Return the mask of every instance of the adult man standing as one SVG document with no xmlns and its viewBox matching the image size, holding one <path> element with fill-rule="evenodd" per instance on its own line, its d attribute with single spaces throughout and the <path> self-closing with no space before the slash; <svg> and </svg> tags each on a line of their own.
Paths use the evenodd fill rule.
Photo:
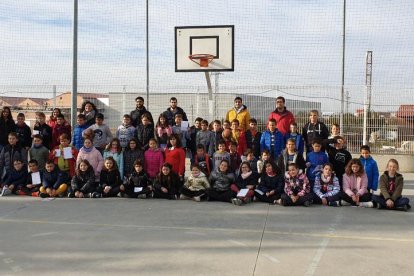
<svg viewBox="0 0 414 276">
<path fill-rule="evenodd" d="M 148 114 L 150 119 L 150 123 L 153 124 L 154 124 L 151 112 L 150 112 L 146 109 L 144 105 L 144 101 L 143 97 L 139 96 L 135 99 L 136 105 L 136 109 L 131 111 L 130 114 L 131 118 L 131 122 L 134 127 L 139 126 L 137 125 L 141 124 L 141 116 L 144 114 Z"/>
<path fill-rule="evenodd" d="M 248 130 L 249 126 L 250 114 L 247 108 L 242 102 L 242 98 L 237 96 L 234 100 L 234 107 L 227 112 L 226 116 L 226 120 L 233 122 L 236 118 L 239 122 L 239 128 L 244 131 Z"/>
<path fill-rule="evenodd" d="M 283 135 L 284 136 L 289 132 L 290 128 L 290 124 L 295 122 L 295 120 L 294 116 L 291 112 L 286 109 L 285 104 L 285 98 L 281 96 L 280 96 L 276 98 L 276 109 L 269 114 L 268 120 L 273 119 L 275 119 L 277 123 L 277 128 Z"/>
<path fill-rule="evenodd" d="M 167 110 L 163 112 L 164 116 L 166 117 L 169 124 L 171 126 L 175 125 L 175 115 L 178 114 L 182 114 L 182 121 L 188 121 L 188 120 L 187 116 L 183 109 L 177 106 L 177 98 L 173 97 L 171 97 L 170 100 L 170 106 Z"/>
</svg>

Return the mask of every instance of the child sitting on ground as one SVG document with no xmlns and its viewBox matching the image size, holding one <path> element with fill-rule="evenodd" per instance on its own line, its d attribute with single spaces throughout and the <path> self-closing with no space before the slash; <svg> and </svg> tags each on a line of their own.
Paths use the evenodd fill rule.
<svg viewBox="0 0 414 276">
<path fill-rule="evenodd" d="M 140 198 L 144 199 L 152 196 L 152 190 L 151 182 L 148 177 L 144 170 L 142 160 L 136 160 L 133 166 L 134 170 L 128 177 L 124 183 L 120 185 L 121 195 L 122 196 L 134 198 Z"/>
<path fill-rule="evenodd" d="M 46 163 L 46 167 L 43 176 L 42 187 L 40 187 L 40 197 L 44 198 L 49 197 L 63 196 L 68 188 L 68 183 L 70 183 L 70 179 L 68 174 L 59 170 L 59 168 L 54 164 L 53 160 L 48 160 Z"/>
<path fill-rule="evenodd" d="M 288 166 L 288 170 L 285 174 L 285 189 L 284 187 L 285 192 L 278 201 L 279 204 L 285 206 L 298 206 L 302 205 L 306 207 L 309 207 L 313 198 L 310 188 L 309 182 L 305 174 L 299 169 L 298 165 L 294 163 L 290 163 Z"/>
<path fill-rule="evenodd" d="M 404 184 L 404 180 L 402 174 L 398 173 L 399 167 L 398 161 L 395 159 L 390 159 L 387 165 L 387 169 L 384 173 L 380 178 L 380 195 L 373 195 L 372 198 L 375 207 L 379 209 L 398 210 L 406 211 L 410 209 L 409 199 L 405 197 L 402 197 L 402 193 Z"/>
<path fill-rule="evenodd" d="M 338 179 L 333 172 L 333 166 L 329 163 L 325 163 L 322 168 L 322 171 L 316 175 L 313 191 L 315 195 L 313 198 L 313 203 L 317 204 L 321 204 L 335 207 L 340 206 L 340 187 Z"/>
<path fill-rule="evenodd" d="M 180 191 L 181 192 L 180 199 L 192 199 L 195 201 L 200 202 L 205 196 L 206 191 L 210 186 L 205 174 L 201 171 L 199 166 L 195 164 L 191 166 L 191 174 L 185 182 L 183 186 Z"/>
</svg>

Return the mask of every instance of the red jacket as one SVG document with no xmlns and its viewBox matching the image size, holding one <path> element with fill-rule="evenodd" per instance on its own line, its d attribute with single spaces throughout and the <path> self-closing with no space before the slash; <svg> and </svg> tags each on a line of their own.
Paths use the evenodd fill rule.
<svg viewBox="0 0 414 276">
<path fill-rule="evenodd" d="M 172 150 L 166 147 L 165 152 L 165 162 L 166 162 L 172 165 L 172 170 L 178 174 L 180 176 L 184 176 L 185 170 L 185 152 L 183 148 L 175 148 Z"/>
<path fill-rule="evenodd" d="M 285 108 L 283 112 L 278 112 L 277 109 L 273 111 L 269 114 L 268 120 L 272 119 L 272 118 L 276 120 L 277 126 L 277 128 L 282 134 L 284 137 L 290 130 L 290 124 L 295 122 L 294 115 L 289 111 Z"/>
</svg>

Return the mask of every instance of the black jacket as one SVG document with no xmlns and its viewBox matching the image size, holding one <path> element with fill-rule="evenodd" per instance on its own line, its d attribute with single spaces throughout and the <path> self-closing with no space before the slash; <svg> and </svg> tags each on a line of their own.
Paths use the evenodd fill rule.
<svg viewBox="0 0 414 276">
<path fill-rule="evenodd" d="M 248 129 L 245 133 L 246 140 L 247 144 L 247 148 L 251 149 L 252 150 L 254 155 L 256 158 L 260 158 L 260 146 L 261 132 L 257 132 L 255 136 L 253 136 L 251 131 L 249 130 Z"/>
<path fill-rule="evenodd" d="M 154 128 L 152 124 L 145 126 L 141 124 L 136 127 L 136 137 L 138 141 L 139 145 L 138 146 L 144 151 L 148 149 L 149 147 L 148 143 L 151 138 L 154 138 Z"/>
<path fill-rule="evenodd" d="M 17 133 L 19 141 L 19 145 L 25 148 L 28 147 L 30 148 L 32 145 L 32 139 L 31 135 L 32 135 L 30 127 L 26 124 L 25 124 L 21 126 L 16 124 L 15 131 Z"/>
<path fill-rule="evenodd" d="M 309 122 L 303 127 L 302 131 L 302 135 L 305 142 L 305 144 L 308 148 L 311 147 L 312 143 L 315 138 L 319 138 L 322 140 L 327 139 L 329 136 L 329 132 L 327 126 L 322 122 L 318 121 L 315 125 Z M 322 152 L 326 149 L 322 148 Z"/>
<path fill-rule="evenodd" d="M 90 193 L 94 191 L 95 191 L 95 175 L 93 169 L 85 172 L 81 172 L 80 174 L 74 174 L 76 175 L 72 178 L 71 185 L 73 192 L 80 191 L 83 193 Z"/>
<path fill-rule="evenodd" d="M 141 124 L 141 117 L 144 113 L 145 114 L 149 115 L 151 124 L 154 125 L 152 114 L 144 107 L 141 109 L 137 109 L 133 110 L 130 112 L 131 120 L 131 124 L 135 127 L 136 127 Z"/>
<path fill-rule="evenodd" d="M 56 165 L 55 168 L 51 173 L 46 170 L 43 171 L 42 185 L 45 189 L 47 188 L 58 189 L 61 184 L 68 184 L 70 180 L 70 178 L 68 174 L 64 172 L 60 171 L 60 170 Z"/>
<path fill-rule="evenodd" d="M 105 189 L 106 186 L 110 186 L 112 188 L 119 187 L 122 183 L 122 181 L 119 170 L 115 169 L 117 170 L 107 171 L 109 170 L 102 170 L 100 174 L 100 186 L 102 190 Z"/>
<path fill-rule="evenodd" d="M 170 108 L 167 108 L 167 110 L 163 112 L 163 113 L 167 119 L 168 122 L 170 126 L 176 125 L 175 124 L 175 115 L 178 114 L 182 114 L 183 118 L 183 121 L 188 121 L 187 116 L 183 109 L 177 106 L 175 112 L 172 112 Z"/>
<path fill-rule="evenodd" d="M 2 145 L 4 146 L 8 144 L 8 135 L 9 133 L 14 131 L 15 129 L 15 122 L 12 120 L 8 120 L 6 121 L 1 115 L 0 117 L 0 145 Z"/>
<path fill-rule="evenodd" d="M 40 132 L 39 134 L 42 136 L 43 140 L 43 145 L 50 150 L 50 148 L 52 140 L 52 128 L 47 124 L 39 125 L 41 124 L 36 123 L 34 127 L 34 130 L 36 130 Z"/>
<path fill-rule="evenodd" d="M 8 171 L 12 170 L 13 166 L 13 161 L 16 160 L 20 160 L 25 164 L 24 168 L 27 168 L 27 151 L 23 148 L 18 145 L 17 145 L 13 147 L 12 146 L 8 144 L 2 150 L 0 154 L 0 172 L 3 172 L 4 167 L 5 168 L 7 172 Z"/>
</svg>

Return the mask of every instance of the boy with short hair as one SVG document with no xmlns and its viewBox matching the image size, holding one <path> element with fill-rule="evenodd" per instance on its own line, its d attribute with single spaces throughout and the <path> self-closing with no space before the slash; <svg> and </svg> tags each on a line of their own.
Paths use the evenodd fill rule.
<svg viewBox="0 0 414 276">
<path fill-rule="evenodd" d="M 29 172 L 29 173 L 26 179 L 26 183 L 17 188 L 16 194 L 19 195 L 25 195 L 37 197 L 39 196 L 39 189 L 42 183 L 43 173 L 39 169 L 38 163 L 36 159 L 32 159 L 28 162 Z M 37 177 L 35 175 L 36 173 Z"/>
<path fill-rule="evenodd" d="M 50 150 L 51 146 L 52 136 L 52 129 L 46 122 L 46 117 L 44 113 L 42 112 L 36 112 L 36 122 L 34 126 L 34 132 L 39 132 L 34 135 L 38 134 L 42 136 L 43 144 L 46 148 Z"/>
<path fill-rule="evenodd" d="M 377 190 L 378 186 L 379 176 L 379 172 L 377 162 L 372 158 L 370 148 L 368 145 L 362 145 L 360 148 L 360 155 L 361 153 L 360 159 L 361 163 L 368 178 L 368 192 L 375 191 Z"/>
<path fill-rule="evenodd" d="M 69 139 L 70 142 L 71 138 L 71 128 L 70 124 L 66 121 L 63 114 L 58 114 L 56 117 L 56 123 L 52 129 L 52 140 L 51 149 L 52 149 L 59 145 L 60 141 L 59 142 L 59 137 L 63 134 L 64 134 L 68 135 Z"/>
<path fill-rule="evenodd" d="M 225 142 L 224 140 L 220 140 L 218 143 L 218 150 L 213 154 L 213 158 L 214 170 L 217 171 L 219 167 L 222 160 L 226 160 L 230 165 L 230 153 L 226 151 L 226 147 Z"/>
<path fill-rule="evenodd" d="M 196 144 L 198 145 L 202 144 L 205 148 L 205 150 L 209 155 L 213 155 L 215 150 L 214 149 L 214 136 L 212 132 L 208 129 L 208 121 L 206 120 L 202 120 L 201 123 L 201 130 L 198 131 L 196 137 Z"/>
<path fill-rule="evenodd" d="M 88 130 L 89 129 L 93 130 L 94 134 L 93 144 L 95 148 L 99 150 L 102 154 L 105 149 L 106 145 L 110 143 L 113 137 L 110 128 L 105 124 L 104 123 L 104 115 L 101 113 L 97 113 L 95 119 L 95 124 L 94 124 L 86 129 Z"/>
<path fill-rule="evenodd" d="M 324 164 L 328 162 L 328 158 L 327 154 L 323 151 L 321 151 L 322 145 L 322 141 L 318 138 L 317 138 L 313 140 L 312 145 L 312 152 L 309 152 L 306 157 L 306 168 L 307 166 L 306 174 L 310 183 L 311 187 L 312 191 L 314 186 L 316 175 L 321 172 Z"/>
<path fill-rule="evenodd" d="M 306 148 L 307 153 L 308 153 L 312 151 L 312 143 L 315 138 L 319 138 L 323 141 L 324 139 L 328 139 L 329 133 L 327 126 L 323 123 L 324 122 L 319 121 L 319 112 L 316 110 L 311 110 L 309 114 L 309 121 L 303 128 L 302 133 Z M 322 147 L 321 151 L 325 151 L 325 147 Z"/>
<path fill-rule="evenodd" d="M 19 144 L 28 151 L 32 144 L 32 136 L 30 127 L 25 123 L 25 116 L 22 112 L 17 115 L 17 122 L 16 126 L 15 131 L 18 134 Z"/>
<path fill-rule="evenodd" d="M 17 159 L 16 158 L 13 162 L 13 169 L 11 169 L 7 175 L 7 178 L 0 185 L 2 189 L 0 196 L 6 196 L 16 192 L 17 191 L 23 186 L 25 185 L 27 178 L 28 174 L 27 170 L 24 165 L 23 160 Z"/>
<path fill-rule="evenodd" d="M 213 164 L 209 154 L 206 153 L 204 145 L 200 144 L 198 144 L 196 153 L 191 160 L 191 165 L 197 165 L 199 166 L 201 171 L 202 171 L 208 178 L 211 173 L 213 169 Z"/>
<path fill-rule="evenodd" d="M 323 140 L 323 143 L 327 150 L 329 161 L 333 166 L 333 170 L 339 181 L 340 185 L 342 191 L 343 176 L 345 172 L 345 169 L 349 161 L 352 159 L 352 155 L 346 149 L 345 139 L 341 136 L 337 136 L 332 139 Z"/>
<path fill-rule="evenodd" d="M 256 159 L 260 158 L 260 142 L 261 134 L 262 134 L 257 128 L 257 121 L 254 117 L 249 120 L 249 129 L 245 131 L 245 135 L 248 149 L 251 149 Z"/>
<path fill-rule="evenodd" d="M 129 141 L 135 136 L 135 133 L 136 129 L 131 123 L 132 120 L 130 115 L 126 114 L 123 117 L 123 121 L 121 125 L 117 128 L 116 135 L 120 142 L 122 149 L 125 149 L 128 145 Z"/>
<path fill-rule="evenodd" d="M 36 160 L 40 171 L 44 170 L 46 162 L 48 159 L 49 151 L 43 144 L 43 139 L 41 135 L 40 134 L 36 134 L 33 138 L 33 144 L 31 148 L 30 148 L 28 152 L 29 156 L 29 160 Z"/>
<path fill-rule="evenodd" d="M 282 133 L 276 128 L 276 120 L 272 118 L 268 122 L 268 129 L 262 133 L 260 144 L 261 151 L 265 150 L 266 149 L 270 152 L 271 156 L 272 159 L 276 160 L 284 148 L 284 141 Z"/>
<path fill-rule="evenodd" d="M 184 151 L 187 147 L 187 140 L 191 139 L 190 138 L 189 129 L 182 129 L 181 126 L 183 119 L 183 115 L 179 113 L 177 114 L 175 114 L 175 119 L 174 117 L 175 125 L 171 127 L 174 134 L 178 134 L 180 136 L 181 140 L 182 146 L 184 149 Z"/>
<path fill-rule="evenodd" d="M 85 114 L 80 114 L 78 115 L 77 116 L 77 124 L 73 130 L 72 145 L 78 150 L 83 147 L 83 144 L 84 140 L 82 134 L 83 136 L 83 131 L 88 128 L 88 127 Z"/>
<path fill-rule="evenodd" d="M 201 129 L 201 121 L 203 121 L 203 118 L 199 117 L 197 117 L 194 122 L 194 125 L 190 127 L 190 131 L 189 129 L 190 135 L 190 139 L 187 144 L 191 151 L 192 156 L 194 156 L 196 152 L 197 147 L 196 138 L 198 131 L 202 130 Z M 215 149 L 213 152 L 214 153 Z"/>
<path fill-rule="evenodd" d="M 229 148 L 230 161 L 229 172 L 231 172 L 237 175 L 238 175 L 239 169 L 242 162 L 241 160 L 241 156 L 238 151 L 238 146 L 237 142 L 231 140 Z"/>
<path fill-rule="evenodd" d="M 214 120 L 212 124 L 212 130 L 213 140 L 214 144 L 212 145 L 214 153 L 217 149 L 218 151 L 218 143 L 222 138 L 222 129 L 220 120 Z"/>
<path fill-rule="evenodd" d="M 253 151 L 249 148 L 245 151 L 245 152 L 243 156 L 241 156 L 241 162 L 249 162 L 251 170 L 251 171 L 256 172 L 258 172 L 257 167 L 257 163 L 258 161 L 254 155 Z"/>
<path fill-rule="evenodd" d="M 42 185 L 40 188 L 40 197 L 44 198 L 47 197 L 64 196 L 64 193 L 67 191 L 68 185 L 67 183 L 70 183 L 70 179 L 68 174 L 61 171 L 59 169 L 54 163 L 53 160 L 48 160 L 46 164 L 46 168 L 43 174 L 43 178 Z"/>
<path fill-rule="evenodd" d="M 294 122 L 290 124 L 290 131 L 287 133 L 286 134 L 284 138 L 286 143 L 288 139 L 294 139 L 295 141 L 295 146 L 299 154 L 303 154 L 304 152 L 304 142 L 303 137 L 300 133 L 299 135 L 297 124 L 298 123 Z"/>
</svg>

